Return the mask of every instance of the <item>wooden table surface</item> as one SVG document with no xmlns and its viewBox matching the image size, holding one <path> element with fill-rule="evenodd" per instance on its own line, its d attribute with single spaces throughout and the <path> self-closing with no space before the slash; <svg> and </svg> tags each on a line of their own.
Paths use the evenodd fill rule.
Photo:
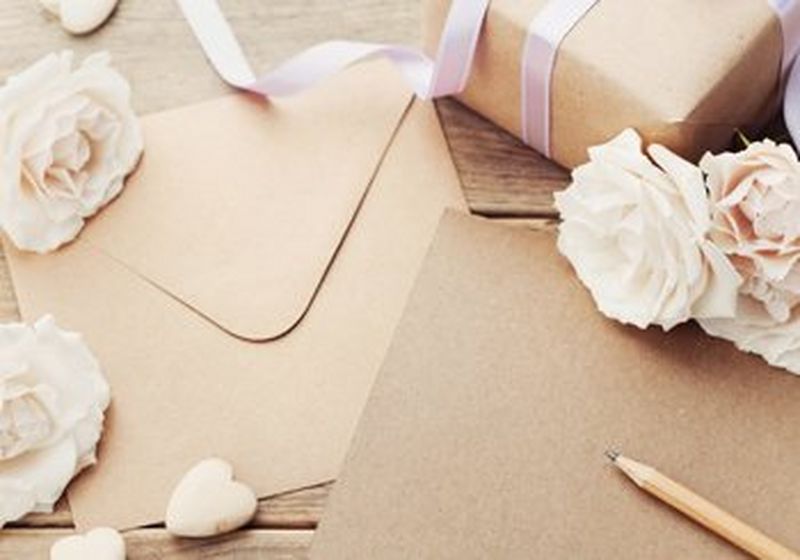
<svg viewBox="0 0 800 560">
<path fill-rule="evenodd" d="M 208 65 L 173 0 L 123 0 L 107 26 L 87 37 L 73 38 L 62 31 L 57 21 L 40 7 L 37 0 L 1 0 L 0 5 L 0 79 L 4 79 L 50 52 L 70 47 L 81 56 L 99 50 L 110 50 L 116 65 L 133 83 L 135 110 L 144 114 L 211 98 L 230 91 Z M 532 227 L 545 227 L 553 221 L 552 192 L 567 185 L 567 173 L 523 146 L 518 141 L 454 101 L 442 99 L 437 106 L 472 212 Z M 324 39 L 347 38 L 417 44 L 420 24 L 420 0 L 220 0 L 254 68 L 266 68 L 302 48 Z M 198 541 L 174 540 L 160 527 L 126 532 L 129 559 L 233 558 L 238 560 L 304 558 L 328 493 L 328 485 L 262 500 L 257 517 L 248 529 L 218 539 Z M 46 559 L 52 541 L 73 531 L 68 505 L 62 503 L 52 515 L 32 515 L 0 532 L 0 559 Z M 5 261 L 0 262 L 0 320 L 18 320 L 18 310 Z"/>
</svg>

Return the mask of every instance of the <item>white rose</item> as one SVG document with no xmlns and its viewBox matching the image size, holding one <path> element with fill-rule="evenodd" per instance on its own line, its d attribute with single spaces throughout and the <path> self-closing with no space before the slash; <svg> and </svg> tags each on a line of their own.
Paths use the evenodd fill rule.
<svg viewBox="0 0 800 560">
<path fill-rule="evenodd" d="M 771 365 L 785 369 L 800 376 L 800 312 L 796 305 L 791 315 L 786 321 L 777 321 L 769 313 L 761 302 L 748 295 L 742 294 L 739 299 L 736 318 L 730 319 L 698 319 L 698 323 L 708 334 L 731 341 L 742 351 L 754 353 L 760 356 Z"/>
<path fill-rule="evenodd" d="M 770 364 L 800 375 L 800 256 L 800 163 L 794 150 L 788 145 L 778 145 L 769 140 L 753 143 L 740 153 L 707 154 L 701 161 L 701 167 L 708 175 L 708 185 L 712 204 L 713 222 L 712 238 L 729 257 L 744 279 L 740 292 L 736 316 L 730 319 L 700 319 L 699 323 L 707 333 L 732 341 L 739 349 L 760 355 Z"/>
<path fill-rule="evenodd" d="M 793 149 L 788 145 L 778 145 L 770 140 L 752 143 L 740 153 L 706 154 L 699 165 L 708 175 L 708 184 L 712 205 L 713 222 L 712 239 L 729 256 L 744 280 L 742 292 L 760 301 L 775 320 L 780 322 L 788 320 L 793 306 L 800 302 L 800 175 L 800 163 Z"/>
<path fill-rule="evenodd" d="M 50 511 L 71 479 L 82 469 L 95 463 L 95 450 L 102 431 L 104 412 L 109 403 L 109 388 L 94 357 L 78 334 L 59 330 L 51 316 L 45 316 L 31 327 L 23 324 L 0 325 L 0 526 L 33 511 Z"/>
<path fill-rule="evenodd" d="M 120 193 L 125 178 L 136 166 L 144 147 L 139 125 L 130 105 L 130 89 L 126 80 L 109 66 L 110 58 L 105 52 L 90 56 L 76 69 L 72 69 L 73 54 L 69 51 L 49 55 L 21 73 L 10 78 L 0 90 L 0 146 L 2 153 L 0 164 L 0 226 L 18 248 L 44 253 L 72 240 L 83 227 L 84 221 Z"/>
<path fill-rule="evenodd" d="M 649 146 L 648 152 L 652 160 L 642 153 L 642 141 L 634 130 L 626 130 L 607 144 L 589 149 L 590 161 L 573 171 L 573 183 L 563 192 L 556 195 L 556 203 L 563 221 L 559 228 L 558 249 L 573 265 L 579 278 L 590 291 L 600 311 L 611 318 L 643 328 L 655 323 L 666 330 L 693 317 L 731 317 L 735 314 L 736 297 L 740 279 L 732 265 L 707 237 L 711 224 L 710 211 L 702 175 L 699 169 L 658 145 Z"/>
</svg>

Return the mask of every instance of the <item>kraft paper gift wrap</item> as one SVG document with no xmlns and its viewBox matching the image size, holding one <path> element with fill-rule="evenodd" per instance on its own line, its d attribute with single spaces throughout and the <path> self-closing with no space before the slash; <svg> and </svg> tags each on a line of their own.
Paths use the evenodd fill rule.
<svg viewBox="0 0 800 560">
<path fill-rule="evenodd" d="M 569 169 L 587 160 L 586 148 L 606 141 L 626 127 L 635 127 L 648 142 L 661 142 L 694 162 L 707 150 L 719 150 L 728 144 L 737 128 L 748 130 L 763 126 L 774 114 L 778 106 L 783 37 L 778 19 L 766 0 L 600 0 L 568 34 L 559 49 L 553 71 L 551 91 L 551 158 Z M 458 98 L 468 106 L 520 137 L 520 65 L 527 28 L 548 0 L 492 0 L 480 39 L 467 89 Z M 425 0 L 423 40 L 429 53 L 435 50 L 451 0 Z"/>
</svg>

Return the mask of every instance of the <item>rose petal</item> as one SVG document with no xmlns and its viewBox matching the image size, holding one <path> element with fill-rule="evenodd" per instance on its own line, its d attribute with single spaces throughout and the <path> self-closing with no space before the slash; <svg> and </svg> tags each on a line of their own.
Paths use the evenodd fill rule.
<svg viewBox="0 0 800 560">
<path fill-rule="evenodd" d="M 700 169 L 681 158 L 660 145 L 654 145 L 649 147 L 648 151 L 655 163 L 661 167 L 672 180 L 689 212 L 691 221 L 698 229 L 698 233 L 704 235 L 710 227 L 710 209 L 705 189 L 702 173 Z"/>
<path fill-rule="evenodd" d="M 727 318 L 735 316 L 737 306 L 738 290 L 742 280 L 734 267 L 717 246 L 710 242 L 704 242 L 701 246 L 704 255 L 712 270 L 708 282 L 694 306 L 694 318 Z"/>
<path fill-rule="evenodd" d="M 761 356 L 771 365 L 785 369 L 795 374 L 800 374 L 800 318 L 796 312 L 785 322 L 777 322 L 768 314 L 760 303 L 746 296 L 739 296 L 737 316 L 733 319 L 698 319 L 699 324 L 708 334 L 731 341 L 742 351 L 754 353 Z"/>
</svg>

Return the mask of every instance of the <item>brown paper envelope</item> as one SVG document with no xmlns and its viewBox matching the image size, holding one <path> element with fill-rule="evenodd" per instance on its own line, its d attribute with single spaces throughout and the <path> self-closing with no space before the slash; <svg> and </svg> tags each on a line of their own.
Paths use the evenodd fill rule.
<svg viewBox="0 0 800 560">
<path fill-rule="evenodd" d="M 414 288 L 312 547 L 312 559 L 469 559 L 473 558 L 722 559 L 745 557 L 734 548 L 635 488 L 602 455 L 612 445 L 663 470 L 788 546 L 800 548 L 800 380 L 689 326 L 666 334 L 656 329 L 644 332 L 604 319 L 556 249 L 553 235 L 491 224 L 448 212 Z"/>
<path fill-rule="evenodd" d="M 146 153 L 139 169 L 128 182 L 124 200 L 101 214 L 81 238 L 122 262 L 227 331 L 249 340 L 274 340 L 291 329 L 306 312 L 411 98 L 400 77 L 386 62 L 357 66 L 300 96 L 265 103 L 262 98 L 237 95 L 144 118 Z"/>
<path fill-rule="evenodd" d="M 203 457 L 217 455 L 232 462 L 237 474 L 263 497 L 334 478 L 413 281 L 444 207 L 465 208 L 458 182 L 433 106 L 415 102 L 390 142 L 395 126 L 408 98 L 387 103 L 393 83 L 377 68 L 371 90 L 380 99 L 362 98 L 345 77 L 337 85 L 351 102 L 348 116 L 327 115 L 327 101 L 320 95 L 315 123 L 329 144 L 298 145 L 290 121 L 310 118 L 302 114 L 267 115 L 274 110 L 239 96 L 147 118 L 148 152 L 142 171 L 117 202 L 87 228 L 80 239 L 55 255 L 35 256 L 9 251 L 9 260 L 22 314 L 27 321 L 51 311 L 64 327 L 81 331 L 100 359 L 112 389 L 112 402 L 98 464 L 70 487 L 69 498 L 78 528 L 107 525 L 123 528 L 161 520 L 171 489 L 186 469 Z M 217 205 L 222 223 L 197 224 L 197 217 L 216 220 L 208 205 Z M 267 342 L 250 342 L 244 338 L 271 338 L 288 328 L 303 317 L 289 333 Z M 312 141 L 314 134 L 300 121 L 297 133 Z M 358 201 L 383 158 L 360 209 Z M 212 129 L 230 128 L 222 143 Z M 313 219 L 292 204 L 307 204 Z M 345 126 L 340 136 L 326 127 Z M 343 180 L 367 181 L 350 188 Z M 269 205 L 281 202 L 285 215 Z M 274 125 L 278 139 L 265 134 Z M 296 143 L 297 153 L 281 143 Z M 294 182 L 277 185 L 284 176 Z M 314 196 L 330 205 L 323 209 Z"/>
</svg>

